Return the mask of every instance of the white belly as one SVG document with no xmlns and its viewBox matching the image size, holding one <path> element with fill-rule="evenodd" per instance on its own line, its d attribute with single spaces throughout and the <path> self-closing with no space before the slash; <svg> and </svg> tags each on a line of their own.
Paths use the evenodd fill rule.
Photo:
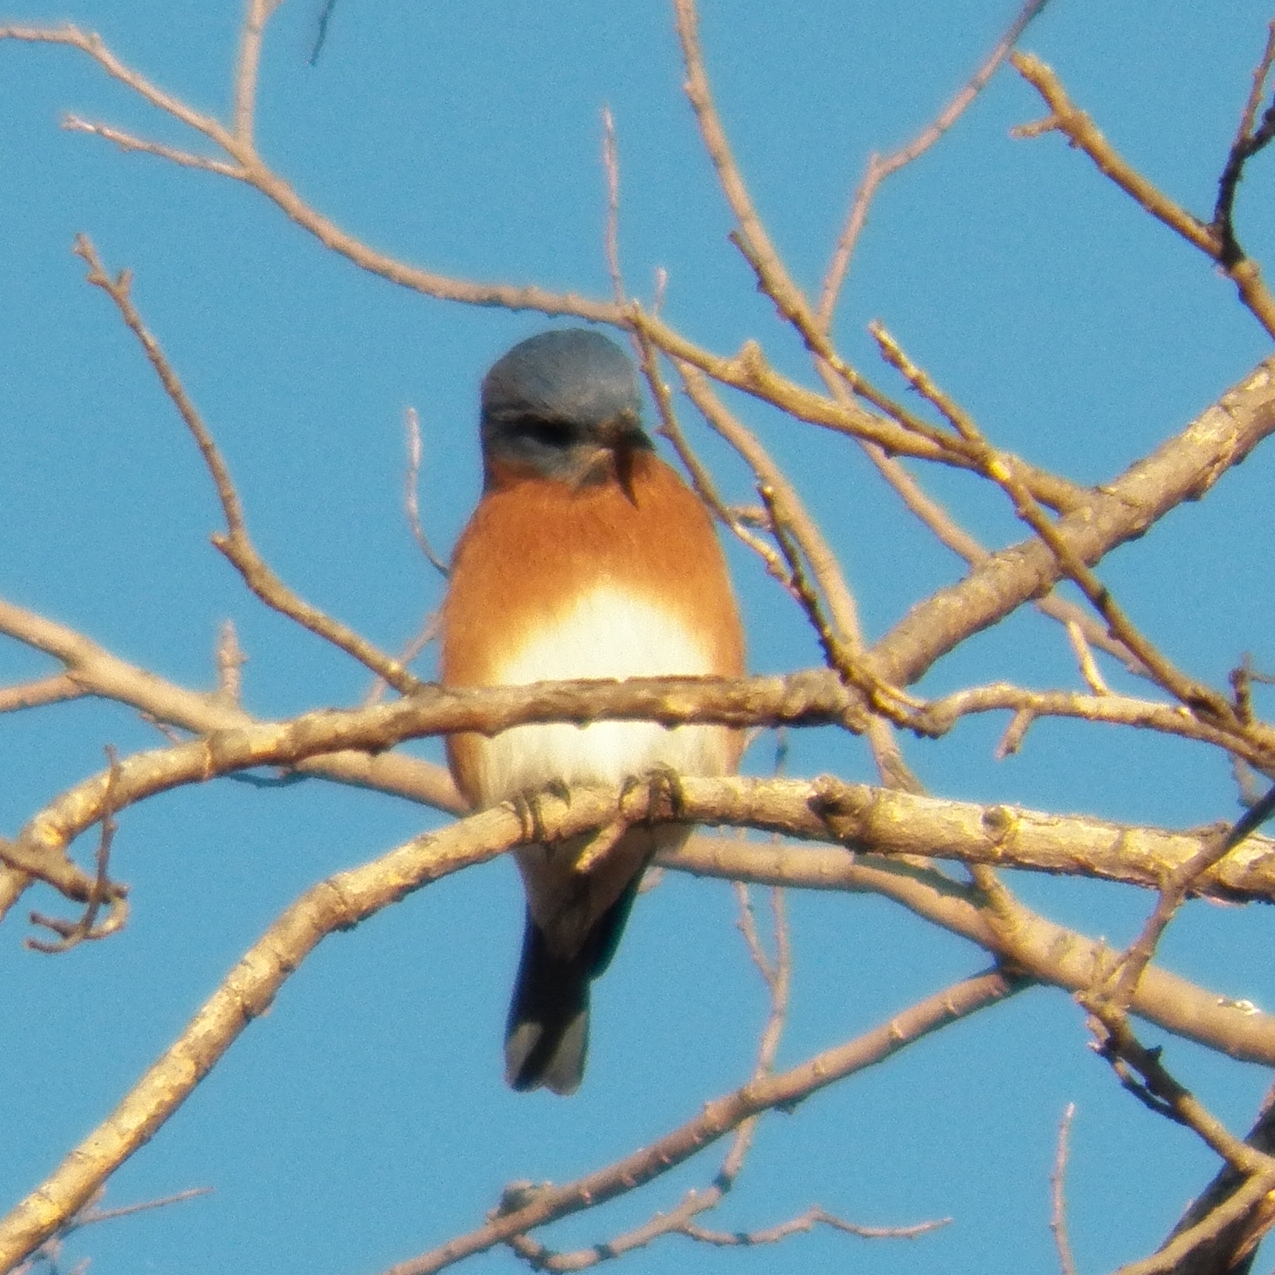
<svg viewBox="0 0 1275 1275">
<path fill-rule="evenodd" d="M 483 742 L 481 784 L 483 804 L 490 804 L 553 782 L 618 784 L 660 766 L 688 775 L 709 776 L 727 772 L 733 755 L 731 733 L 716 726 L 684 726 L 670 729 L 654 723 L 602 722 L 583 726 L 559 724 L 517 726 Z M 606 587 L 587 595 L 566 612 L 543 626 L 492 675 L 492 684 L 517 685 L 558 679 L 712 675 L 710 650 L 673 615 L 655 603 Z"/>
</svg>

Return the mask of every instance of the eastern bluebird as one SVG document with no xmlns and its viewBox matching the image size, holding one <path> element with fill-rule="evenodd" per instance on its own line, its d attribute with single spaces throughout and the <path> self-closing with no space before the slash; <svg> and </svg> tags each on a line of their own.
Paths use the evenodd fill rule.
<svg viewBox="0 0 1275 1275">
<path fill-rule="evenodd" d="M 640 423 L 640 398 L 633 364 L 611 340 L 589 329 L 547 331 L 517 345 L 492 366 L 482 384 L 481 421 L 485 490 L 457 545 L 442 615 L 441 680 L 455 686 L 521 685 L 543 680 L 691 675 L 743 676 L 744 639 L 722 552 L 705 507 L 655 451 Z M 644 871 L 654 852 L 682 844 L 691 830 L 667 824 L 630 827 L 598 862 L 576 867 L 589 835 L 550 845 L 526 845 L 516 852 L 528 902 L 522 956 L 505 1032 L 506 1080 L 514 1088 L 573 1093 L 581 1082 L 587 1046 L 589 984 L 609 965 Z M 470 803 L 480 808 L 559 784 L 621 784 L 659 769 L 703 777 L 731 773 L 739 762 L 740 732 L 711 724 L 668 728 L 650 722 L 521 725 L 490 738 L 474 733 L 449 736 L 446 749 L 453 778 Z"/>
</svg>

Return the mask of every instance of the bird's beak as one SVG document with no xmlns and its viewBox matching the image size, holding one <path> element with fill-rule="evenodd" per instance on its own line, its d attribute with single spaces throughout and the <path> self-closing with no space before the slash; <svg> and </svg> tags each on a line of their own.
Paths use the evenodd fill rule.
<svg viewBox="0 0 1275 1275">
<path fill-rule="evenodd" d="M 609 459 L 620 487 L 630 502 L 636 504 L 632 483 L 634 452 L 644 437 L 636 417 L 626 412 L 606 422 L 598 428 L 596 435 L 600 445 L 595 464 Z"/>
</svg>

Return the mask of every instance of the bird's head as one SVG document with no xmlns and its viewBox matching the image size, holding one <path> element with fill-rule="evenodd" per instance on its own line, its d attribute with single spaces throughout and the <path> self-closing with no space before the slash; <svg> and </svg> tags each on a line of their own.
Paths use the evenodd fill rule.
<svg viewBox="0 0 1275 1275">
<path fill-rule="evenodd" d="M 481 433 L 487 489 L 519 476 L 536 476 L 579 486 L 617 480 L 632 499 L 630 483 L 634 453 L 653 450 L 651 440 L 641 429 L 638 385 L 633 365 L 617 345 L 602 334 L 587 328 L 548 331 L 517 344 L 492 366 L 482 384 Z"/>
</svg>

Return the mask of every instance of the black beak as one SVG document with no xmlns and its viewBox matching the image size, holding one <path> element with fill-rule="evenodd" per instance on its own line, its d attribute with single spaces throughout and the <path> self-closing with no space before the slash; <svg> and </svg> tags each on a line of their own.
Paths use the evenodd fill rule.
<svg viewBox="0 0 1275 1275">
<path fill-rule="evenodd" d="M 634 452 L 649 447 L 649 441 L 641 429 L 635 416 L 625 413 L 606 422 L 598 428 L 596 436 L 599 444 L 611 453 L 617 480 L 627 499 L 636 506 L 636 500 L 632 485 Z"/>
</svg>

